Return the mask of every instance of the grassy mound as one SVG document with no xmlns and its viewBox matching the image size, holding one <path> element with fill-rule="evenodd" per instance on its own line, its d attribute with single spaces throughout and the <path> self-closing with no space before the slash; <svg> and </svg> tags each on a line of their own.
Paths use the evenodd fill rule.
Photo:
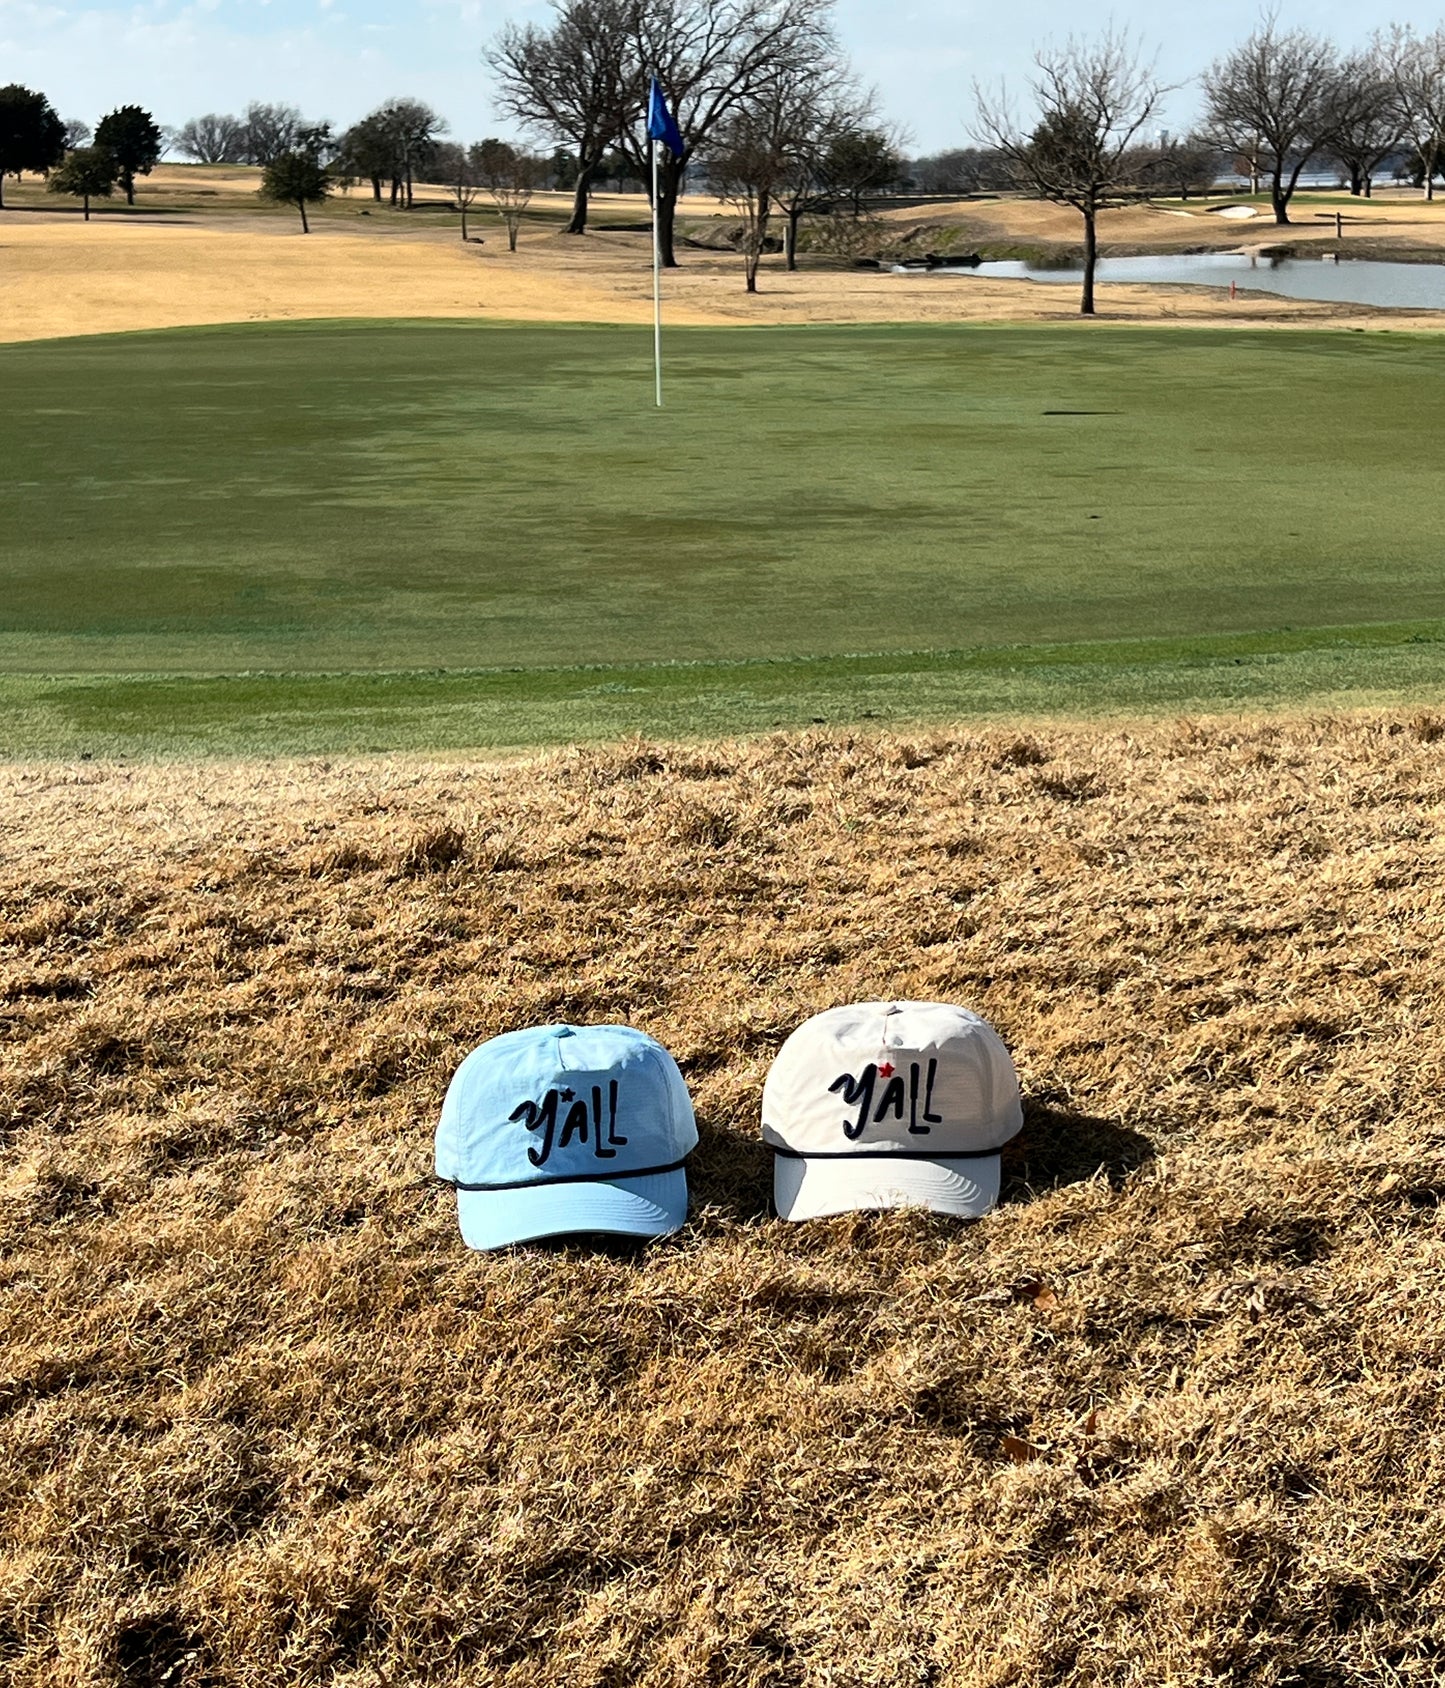
<svg viewBox="0 0 1445 1688">
<path fill-rule="evenodd" d="M 1251 726 L 1177 724 L 1146 731 L 787 737 L 682 750 L 644 743 L 508 766 L 338 765 L 3 769 L 0 1322 L 0 1665 L 11 1683 L 666 1685 L 1428 1683 L 1442 1661 L 1441 1370 L 1440 829 L 1445 722 L 1384 716 Z M 430 1173 L 430 1135 L 447 1077 L 469 1046 L 513 1024 L 558 1018 L 638 1022 L 676 1051 L 703 1127 L 686 1232 L 635 1257 L 569 1246 L 469 1257 Z M 960 998 L 990 1014 L 1017 1052 L 1028 1104 L 999 1212 L 971 1226 L 905 1214 L 790 1226 L 770 1219 L 756 1110 L 764 1070 L 788 1030 L 823 1005 L 877 995 Z"/>
</svg>

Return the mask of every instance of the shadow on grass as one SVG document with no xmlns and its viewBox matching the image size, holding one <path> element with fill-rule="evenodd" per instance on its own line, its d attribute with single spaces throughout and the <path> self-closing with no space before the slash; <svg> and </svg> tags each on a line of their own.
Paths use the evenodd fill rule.
<svg viewBox="0 0 1445 1688">
<path fill-rule="evenodd" d="M 1001 1203 L 1023 1202 L 1060 1187 L 1088 1180 L 1102 1171 L 1113 1188 L 1118 1188 L 1130 1172 L 1154 1158 L 1154 1146 L 1146 1136 L 1116 1121 L 1025 1099 L 1023 1130 L 1002 1152 Z M 760 1138 L 700 1122 L 700 1143 L 687 1164 L 692 1211 L 708 1207 L 737 1222 L 750 1223 L 771 1217 L 772 1156 Z"/>
<path fill-rule="evenodd" d="M 1153 1143 L 1140 1133 L 1112 1119 L 1084 1114 L 1039 1101 L 1024 1100 L 1024 1122 L 1021 1132 L 1002 1152 L 1001 1202 L 1022 1202 L 1059 1187 L 1090 1180 L 1102 1171 L 1112 1188 L 1119 1188 L 1126 1176 L 1155 1157 Z"/>
<path fill-rule="evenodd" d="M 715 1209 L 728 1219 L 746 1224 L 771 1217 L 772 1176 L 772 1155 L 757 1134 L 730 1130 L 699 1118 L 699 1145 L 688 1160 L 690 1204 L 694 1212 L 704 1207 Z"/>
<path fill-rule="evenodd" d="M 654 1238 L 595 1232 L 574 1232 L 521 1242 L 493 1252 L 504 1253 L 520 1253 L 534 1251 L 561 1256 L 598 1255 L 621 1262 L 638 1261 L 648 1252 L 669 1242 L 670 1237 Z"/>
<path fill-rule="evenodd" d="M 1116 1121 L 1025 1100 L 1023 1130 L 1002 1152 L 1001 1203 L 1023 1203 L 1053 1189 L 1090 1179 L 1102 1171 L 1112 1187 L 1119 1188 L 1128 1174 L 1155 1157 L 1151 1140 Z M 760 1138 L 699 1119 L 700 1141 L 687 1163 L 690 1224 L 704 1208 L 736 1223 L 752 1224 L 772 1217 L 772 1155 Z M 574 1233 L 515 1245 L 562 1255 L 581 1252 L 632 1261 L 674 1239 L 639 1239 L 606 1234 Z"/>
</svg>

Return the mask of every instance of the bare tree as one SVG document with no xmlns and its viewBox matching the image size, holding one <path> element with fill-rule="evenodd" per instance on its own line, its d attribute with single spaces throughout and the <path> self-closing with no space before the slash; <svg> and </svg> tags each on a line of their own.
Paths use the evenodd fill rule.
<svg viewBox="0 0 1445 1688">
<path fill-rule="evenodd" d="M 1428 35 L 1419 36 L 1408 26 L 1396 26 L 1379 43 L 1396 92 L 1403 133 L 1407 135 L 1419 158 L 1426 200 L 1434 200 L 1434 177 L 1445 159 L 1445 24 Z"/>
<path fill-rule="evenodd" d="M 545 177 L 546 163 L 502 140 L 489 138 L 473 146 L 469 152 L 469 167 L 475 179 L 490 194 L 507 229 L 509 251 L 515 251 L 522 218 L 535 190 Z"/>
<path fill-rule="evenodd" d="M 1009 161 L 1019 185 L 1042 198 L 1076 208 L 1084 220 L 1085 256 L 1081 314 L 1095 315 L 1095 276 L 1097 264 L 1097 217 L 1100 210 L 1119 201 L 1128 182 L 1131 156 L 1137 139 L 1156 112 L 1166 91 L 1130 36 L 1113 28 L 1095 41 L 1070 40 L 1063 48 L 1042 50 L 1034 56 L 1039 73 L 1031 87 L 1039 118 L 1031 131 L 1023 132 L 1001 92 L 994 100 L 975 87 L 979 109 L 978 138 Z"/>
<path fill-rule="evenodd" d="M 1289 205 L 1304 167 L 1325 142 L 1330 125 L 1330 97 L 1337 73 L 1335 50 L 1327 40 L 1303 30 L 1282 31 L 1271 12 L 1246 42 L 1219 60 L 1204 74 L 1208 134 L 1223 148 L 1258 160 L 1268 175 L 1276 224 L 1289 225 Z"/>
<path fill-rule="evenodd" d="M 454 142 L 445 141 L 436 143 L 429 166 L 437 180 L 446 183 L 461 217 L 460 233 L 463 243 L 468 242 L 468 217 L 482 190 L 480 182 L 471 161 L 471 154 L 475 149 L 468 149 Z"/>
<path fill-rule="evenodd" d="M 463 243 L 468 242 L 468 214 L 482 191 L 476 180 L 462 148 L 457 148 L 464 162 L 451 174 L 451 185 L 461 222 L 460 232 Z"/>
<path fill-rule="evenodd" d="M 1326 146 L 1348 176 L 1351 195 L 1371 197 L 1373 173 L 1398 148 L 1403 132 L 1403 121 L 1393 76 L 1377 42 L 1369 51 L 1350 55 L 1340 63 L 1329 88 L 1326 127 Z"/>
<path fill-rule="evenodd" d="M 64 120 L 64 144 L 66 151 L 73 151 L 86 146 L 91 139 L 93 131 L 90 125 L 79 119 Z"/>
<path fill-rule="evenodd" d="M 783 79 L 783 97 L 787 100 L 790 137 L 785 154 L 785 168 L 773 186 L 773 196 L 784 219 L 784 250 L 787 270 L 796 270 L 800 226 L 804 217 L 828 210 L 830 203 L 826 163 L 840 137 L 863 130 L 874 117 L 874 94 L 859 89 L 841 59 L 814 69 L 795 71 Z"/>
<path fill-rule="evenodd" d="M 304 123 L 301 112 L 292 105 L 253 102 L 247 107 L 244 119 L 245 135 L 243 146 L 246 161 L 263 167 L 295 148 Z"/>
<path fill-rule="evenodd" d="M 799 228 L 803 218 L 829 209 L 831 202 L 825 164 L 840 138 L 862 131 L 873 117 L 873 95 L 860 90 L 841 56 L 804 68 L 781 69 L 721 123 L 705 155 L 708 178 L 714 190 L 737 206 L 744 216 L 745 252 L 755 246 L 754 259 L 762 254 L 768 223 L 775 209 L 783 221 L 783 247 L 787 269 L 796 271 Z M 756 263 L 748 291 L 756 291 Z"/>
<path fill-rule="evenodd" d="M 393 205 L 400 197 L 408 210 L 414 205 L 414 185 L 419 173 L 431 165 L 440 137 L 446 133 L 448 125 L 440 115 L 423 101 L 407 98 L 393 98 L 376 113 L 391 144 L 393 159 Z"/>
<path fill-rule="evenodd" d="M 1212 188 L 1221 168 L 1221 159 L 1217 149 L 1206 140 L 1192 134 L 1182 137 L 1166 138 L 1158 148 L 1146 149 L 1140 159 L 1138 172 L 1142 180 L 1186 201 L 1192 192 L 1205 194 Z"/>
<path fill-rule="evenodd" d="M 708 177 L 715 190 L 742 212 L 746 289 L 754 294 L 761 256 L 767 248 L 769 222 L 775 207 L 788 219 L 788 237 L 784 244 L 789 268 L 796 269 L 796 221 L 801 205 L 813 209 L 844 207 L 854 223 L 861 219 L 868 196 L 895 182 L 901 161 L 896 147 L 884 132 L 857 126 L 856 111 L 844 105 L 810 104 L 803 85 L 809 79 L 793 71 L 729 113 L 718 128 L 706 155 Z"/>
<path fill-rule="evenodd" d="M 705 150 L 723 121 L 783 75 L 827 66 L 836 59 L 837 49 L 829 24 L 830 0 L 655 0 L 633 12 L 632 49 L 634 61 L 659 77 L 685 145 L 681 156 L 661 148 L 654 215 L 663 265 L 676 267 L 674 243 L 676 209 L 686 170 L 694 155 Z M 643 180 L 651 180 L 644 100 L 637 98 L 622 143 Z"/>
<path fill-rule="evenodd" d="M 555 0 L 557 18 L 550 29 L 507 24 L 486 54 L 498 82 L 500 110 L 556 141 L 566 142 L 575 153 L 574 204 L 565 233 L 585 234 L 590 186 L 595 173 L 644 96 L 645 81 L 642 65 L 633 52 L 633 0 Z"/>
<path fill-rule="evenodd" d="M 775 198 L 787 176 L 793 154 L 801 138 L 794 126 L 795 113 L 783 87 L 761 89 L 754 99 L 733 109 L 720 123 L 706 154 L 707 177 L 715 192 L 735 206 L 743 218 L 742 246 L 747 293 L 757 293 L 757 276 Z"/>
<path fill-rule="evenodd" d="M 243 162 L 246 150 L 246 124 L 235 116 L 211 113 L 191 120 L 182 125 L 175 138 L 175 148 L 183 155 L 203 164 L 223 164 Z"/>
</svg>

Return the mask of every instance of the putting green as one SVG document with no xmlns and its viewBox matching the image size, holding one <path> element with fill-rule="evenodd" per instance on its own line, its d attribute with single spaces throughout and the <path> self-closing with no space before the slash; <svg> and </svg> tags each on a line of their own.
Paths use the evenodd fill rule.
<svg viewBox="0 0 1445 1688">
<path fill-rule="evenodd" d="M 1280 656 L 1255 703 L 1328 694 L 1420 695 L 1437 686 L 1444 601 L 1434 440 L 1445 426 L 1445 340 L 1419 336 L 1057 328 L 849 328 L 681 330 L 669 334 L 669 409 L 651 408 L 648 336 L 629 329 L 350 322 L 175 331 L 2 347 L 0 652 L 10 754 L 90 739 L 142 748 L 258 748 L 256 725 L 274 700 L 278 747 L 522 742 L 652 727 L 658 697 L 671 730 L 721 731 L 818 713 L 902 715 L 958 708 L 1101 708 L 1229 702 L 1239 688 L 1188 679 L 1242 661 L 1217 640 L 1247 634 L 1250 662 Z M 342 726 L 352 704 L 366 715 L 378 672 L 412 671 L 390 686 L 389 726 Z M 1068 685 L 1038 687 L 1048 663 L 1019 651 L 1088 642 L 1087 659 L 1066 659 Z M 858 652 L 888 656 L 885 693 L 836 659 Z M 445 708 L 417 671 L 474 670 Z M 306 720 L 322 690 L 332 700 L 330 737 L 279 723 Z M 180 690 L 164 676 L 243 675 L 277 678 Z M 648 664 L 681 662 L 741 678 L 653 676 Z M 1331 629 L 1302 652 L 1268 630 Z M 452 705 L 464 696 L 488 715 L 463 729 Z M 1318 651 L 1364 652 L 1344 677 Z M 981 671 L 1034 676 L 979 690 Z M 580 665 L 619 670 L 564 682 Z"/>
</svg>

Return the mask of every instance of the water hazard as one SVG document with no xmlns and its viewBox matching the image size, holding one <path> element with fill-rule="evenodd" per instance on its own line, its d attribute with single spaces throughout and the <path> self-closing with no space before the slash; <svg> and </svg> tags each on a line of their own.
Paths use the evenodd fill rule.
<svg viewBox="0 0 1445 1688">
<path fill-rule="evenodd" d="M 1323 258 L 1273 258 L 1236 253 L 1203 254 L 1109 258 L 1099 260 L 1097 281 L 1113 282 L 1193 284 L 1227 288 L 1231 284 L 1297 299 L 1445 311 L 1445 265 Z M 1077 268 L 1035 268 L 1021 261 L 993 261 L 967 267 L 943 266 L 934 273 L 1025 279 L 1048 284 L 1081 284 L 1084 272 Z"/>
</svg>

